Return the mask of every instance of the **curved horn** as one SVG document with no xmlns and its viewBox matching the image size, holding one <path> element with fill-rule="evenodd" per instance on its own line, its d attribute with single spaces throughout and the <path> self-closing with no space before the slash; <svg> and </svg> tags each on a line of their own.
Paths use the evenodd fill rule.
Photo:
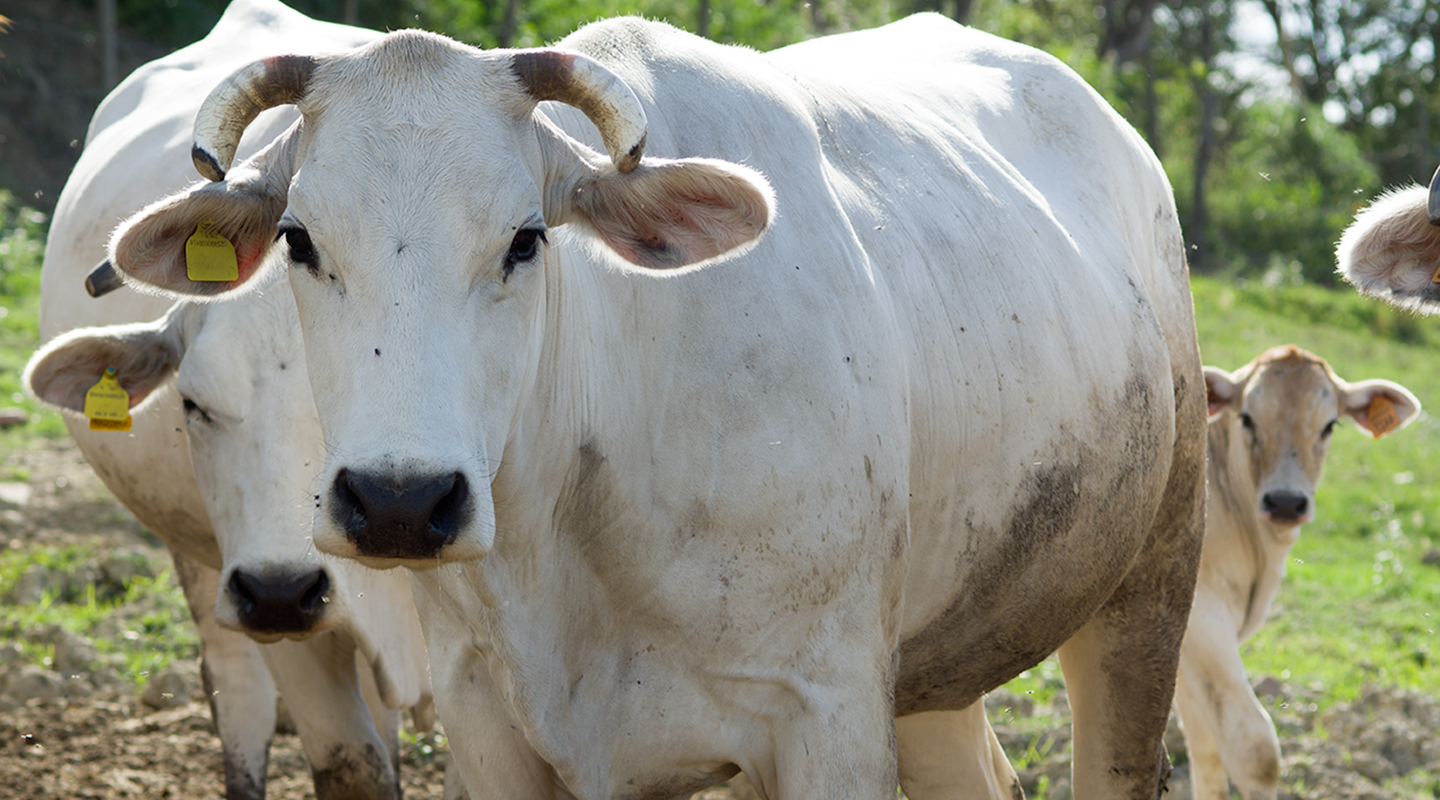
<svg viewBox="0 0 1440 800">
<path fill-rule="evenodd" d="M 198 171 L 211 181 L 221 181 L 232 164 L 235 152 L 244 129 L 264 110 L 277 106 L 296 103 L 305 93 L 317 62 L 312 56 L 289 55 L 273 57 L 254 62 L 235 72 L 213 90 L 201 106 L 195 121 L 192 159 Z"/>
<path fill-rule="evenodd" d="M 1440 168 L 1437 168 L 1430 182 L 1427 203 L 1427 209 L 1429 221 L 1433 225 L 1440 226 Z"/>
<path fill-rule="evenodd" d="M 573 106 L 585 113 L 599 130 L 613 163 L 620 172 L 628 172 L 637 167 L 643 154 L 647 128 L 645 113 L 633 91 L 615 74 L 597 62 L 583 55 L 548 49 L 518 50 L 513 55 L 512 68 L 529 94 L 539 100 L 553 100 Z"/>
<path fill-rule="evenodd" d="M 88 294 L 93 298 L 99 298 L 125 285 L 119 273 L 113 266 L 110 260 L 106 259 L 96 266 L 85 279 L 84 285 Z"/>
</svg>

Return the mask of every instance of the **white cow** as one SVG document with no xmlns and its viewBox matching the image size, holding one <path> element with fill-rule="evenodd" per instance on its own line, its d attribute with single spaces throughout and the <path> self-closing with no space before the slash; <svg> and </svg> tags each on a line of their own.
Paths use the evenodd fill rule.
<svg viewBox="0 0 1440 800">
<path fill-rule="evenodd" d="M 1377 436 L 1408 424 L 1420 412 L 1420 402 L 1405 388 L 1388 380 L 1343 381 L 1322 358 L 1292 346 L 1274 347 L 1233 373 L 1205 366 L 1209 405 L 1207 525 L 1194 603 L 1181 655 L 1176 701 L 1188 745 L 1195 800 L 1224 800 L 1230 796 L 1227 775 L 1244 798 L 1276 798 L 1280 767 L 1279 744 L 1273 724 L 1252 691 L 1238 647 L 1261 627 L 1285 572 L 1288 554 L 1298 539 L 1301 526 L 1313 520 L 1316 489 L 1334 428 L 1342 416 L 1350 416 L 1361 427 Z M 1370 417 L 1371 403 L 1378 395 L 1394 406 L 1390 425 L 1373 426 Z"/>
<path fill-rule="evenodd" d="M 1378 296 L 1398 306 L 1410 308 L 1429 314 L 1440 311 L 1440 181 L 1433 179 L 1429 189 L 1416 185 L 1384 193 L 1359 213 L 1343 234 L 1337 249 L 1338 266 L 1345 278 L 1355 284 L 1361 292 Z"/>
<path fill-rule="evenodd" d="M 660 24 L 625 18 L 589 26 L 550 49 L 480 51 L 428 33 L 399 32 L 340 56 L 276 58 L 241 69 L 209 96 L 197 120 L 196 165 L 214 181 L 150 206 L 117 230 L 110 254 L 129 279 L 170 293 L 224 295 L 254 283 L 277 236 L 284 240 L 328 456 L 315 531 L 317 547 L 370 564 L 412 568 L 439 708 L 467 786 L 482 797 L 675 797 L 744 770 L 765 797 L 894 797 L 896 777 L 917 799 L 1008 792 L 1009 770 L 988 746 L 979 696 L 1059 648 L 1074 713 L 1076 797 L 1155 797 L 1167 771 L 1161 743 L 1201 545 L 1205 411 L 1188 279 L 1170 188 L 1152 152 L 1094 92 L 1052 57 L 930 16 L 761 54 L 713 44 Z M 238 281 L 191 282 L 182 245 L 204 220 L 236 246 Z M 302 123 L 232 170 L 235 136 L 266 105 L 297 105 Z"/>
<path fill-rule="evenodd" d="M 299 729 L 320 798 L 398 798 L 398 709 L 429 703 L 422 642 L 405 574 L 376 572 L 316 553 L 308 538 L 314 485 L 324 458 L 292 296 L 284 282 L 241 303 L 209 306 L 165 300 L 123 290 L 97 300 L 84 294 L 85 273 L 105 255 L 106 236 L 117 220 L 191 180 L 182 166 L 198 101 L 196 93 L 273 46 L 315 52 L 354 46 L 379 34 L 314 22 L 272 1 L 244 0 L 233 5 L 205 40 L 139 69 L 108 97 L 93 120 L 84 152 L 61 196 L 50 232 L 42 281 L 42 337 L 50 342 L 32 359 L 26 382 L 43 402 L 76 411 L 105 366 L 117 366 L 136 406 L 132 432 L 91 432 L 82 418 L 67 419 L 82 452 L 118 498 L 167 543 L 200 633 L 205 684 L 224 749 L 227 795 L 232 800 L 263 797 L 277 685 Z M 249 150 L 282 132 L 295 116 L 286 109 L 256 123 L 244 147 Z"/>
</svg>

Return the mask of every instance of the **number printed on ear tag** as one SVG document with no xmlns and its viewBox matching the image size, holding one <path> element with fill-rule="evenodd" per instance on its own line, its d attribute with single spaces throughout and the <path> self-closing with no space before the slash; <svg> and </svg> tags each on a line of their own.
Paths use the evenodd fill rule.
<svg viewBox="0 0 1440 800">
<path fill-rule="evenodd" d="M 228 239 L 212 231 L 213 221 L 208 219 L 200 222 L 195 231 L 187 240 L 185 250 L 186 255 L 187 275 L 191 281 L 222 282 L 234 281 L 239 279 L 238 262 L 233 245 Z"/>
<path fill-rule="evenodd" d="M 90 430 L 129 431 L 132 426 L 132 418 L 129 409 L 129 395 L 118 384 L 115 367 L 108 367 L 100 380 L 86 392 L 83 415 L 89 419 Z"/>
<path fill-rule="evenodd" d="M 1396 429 L 1400 423 L 1392 402 L 1382 395 L 1376 394 L 1368 406 L 1367 417 L 1373 435 L 1376 439 Z"/>
</svg>

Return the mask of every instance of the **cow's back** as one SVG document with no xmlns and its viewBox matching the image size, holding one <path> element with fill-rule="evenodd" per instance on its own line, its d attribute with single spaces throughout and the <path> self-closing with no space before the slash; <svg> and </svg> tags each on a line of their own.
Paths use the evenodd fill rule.
<svg viewBox="0 0 1440 800">
<path fill-rule="evenodd" d="M 321 52 L 355 46 L 379 35 L 373 32 L 311 20 L 272 0 L 237 0 L 205 39 L 138 69 L 105 98 L 93 117 L 84 150 L 60 196 L 48 238 L 42 280 L 41 333 L 43 342 L 77 327 L 149 320 L 160 317 L 174 301 L 124 288 L 98 299 L 88 297 L 83 287 L 85 275 L 106 256 L 105 247 L 111 230 L 126 217 L 146 205 L 199 179 L 189 155 L 195 113 L 209 92 L 232 71 L 255 59 L 285 52 Z M 114 494 L 168 543 L 217 568 L 221 562 L 193 474 L 178 394 L 168 384 L 135 416 L 131 433 L 91 432 L 84 421 L 66 420 L 84 456 Z M 248 129 L 240 148 L 242 156 L 261 148 L 295 120 L 293 108 L 269 110 Z"/>
</svg>

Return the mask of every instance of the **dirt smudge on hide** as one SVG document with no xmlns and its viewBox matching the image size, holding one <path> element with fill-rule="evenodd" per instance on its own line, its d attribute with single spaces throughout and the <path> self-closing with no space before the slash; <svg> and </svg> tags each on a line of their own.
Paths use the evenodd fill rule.
<svg viewBox="0 0 1440 800">
<path fill-rule="evenodd" d="M 895 692 L 896 714 L 961 709 L 978 699 L 987 690 L 1042 659 L 1069 636 L 1076 624 L 1072 614 L 1039 613 L 1046 604 L 1042 599 L 1031 614 L 1010 595 L 1016 576 L 1027 572 L 1052 543 L 1068 534 L 1081 518 L 1080 465 L 1053 465 L 1033 472 L 1022 489 L 1004 535 L 975 537 L 1001 541 L 999 550 L 969 571 L 974 580 L 951 606 L 916 635 L 901 644 L 900 673 Z"/>
</svg>

